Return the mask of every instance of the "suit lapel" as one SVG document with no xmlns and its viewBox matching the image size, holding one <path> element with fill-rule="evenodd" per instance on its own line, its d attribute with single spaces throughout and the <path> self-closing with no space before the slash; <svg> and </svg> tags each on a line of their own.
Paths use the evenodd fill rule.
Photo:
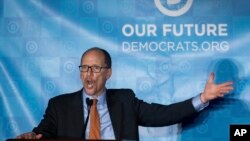
<svg viewBox="0 0 250 141">
<path fill-rule="evenodd" d="M 71 123 L 72 122 L 73 124 L 71 125 L 75 127 L 72 128 L 76 130 L 73 131 L 71 131 L 76 133 L 72 133 L 78 136 L 79 138 L 83 138 L 84 136 L 83 130 L 84 124 L 84 119 L 83 115 L 84 115 L 83 105 L 82 90 L 77 92 L 76 93 L 76 94 L 72 102 L 72 106 L 70 110 L 71 112 L 70 111 L 72 119 Z"/>
<path fill-rule="evenodd" d="M 122 116 L 123 118 L 122 113 L 123 113 L 122 110 L 122 104 L 120 102 L 116 101 L 116 99 L 114 93 L 110 90 L 107 89 L 106 98 L 107 96 L 107 104 L 111 120 L 111 121 L 113 128 L 116 140 L 117 139 L 121 139 L 121 135 L 122 131 L 121 132 L 122 126 L 122 119 L 123 121 Z"/>
</svg>

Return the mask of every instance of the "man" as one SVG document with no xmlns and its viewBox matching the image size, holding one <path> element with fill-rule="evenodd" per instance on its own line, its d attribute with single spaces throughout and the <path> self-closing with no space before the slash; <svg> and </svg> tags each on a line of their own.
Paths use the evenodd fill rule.
<svg viewBox="0 0 250 141">
<path fill-rule="evenodd" d="M 94 99 L 98 100 L 97 108 L 100 116 L 101 135 L 101 139 L 116 139 L 139 140 L 138 130 L 138 126 L 159 127 L 178 123 L 189 117 L 190 117 L 207 106 L 209 101 L 223 96 L 233 89 L 232 82 L 228 82 L 217 85 L 213 83 L 214 75 L 211 74 L 203 92 L 199 95 L 193 98 L 177 103 L 169 105 L 162 105 L 154 103 L 150 104 L 136 98 L 132 90 L 128 89 L 106 89 L 105 86 L 106 82 L 112 75 L 111 58 L 108 52 L 100 48 L 95 47 L 88 50 L 82 55 L 80 69 L 81 72 L 80 77 L 83 84 L 83 89 L 74 93 L 62 95 L 52 98 L 49 102 L 43 119 L 39 125 L 30 132 L 17 136 L 18 139 L 27 139 L 34 138 L 32 139 L 49 138 L 79 138 L 84 138 L 89 139 L 90 127 L 89 123 L 86 124 L 87 115 L 88 115 L 87 105 L 85 101 L 86 98 Z M 85 123 L 87 126 L 86 133 L 84 127 Z"/>
</svg>

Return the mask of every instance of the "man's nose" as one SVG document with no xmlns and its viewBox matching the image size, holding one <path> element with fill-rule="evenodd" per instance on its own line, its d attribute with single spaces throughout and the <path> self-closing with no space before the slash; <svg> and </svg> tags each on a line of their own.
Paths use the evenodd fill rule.
<svg viewBox="0 0 250 141">
<path fill-rule="evenodd" d="M 93 73 L 92 68 L 90 66 L 87 71 L 87 75 L 92 75 Z"/>
</svg>

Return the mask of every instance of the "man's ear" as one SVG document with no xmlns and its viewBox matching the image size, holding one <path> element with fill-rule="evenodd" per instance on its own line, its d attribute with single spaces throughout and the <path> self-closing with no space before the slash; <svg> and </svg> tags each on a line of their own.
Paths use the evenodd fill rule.
<svg viewBox="0 0 250 141">
<path fill-rule="evenodd" d="M 108 69 L 107 71 L 106 80 L 107 80 L 111 77 L 112 73 L 112 69 Z"/>
</svg>

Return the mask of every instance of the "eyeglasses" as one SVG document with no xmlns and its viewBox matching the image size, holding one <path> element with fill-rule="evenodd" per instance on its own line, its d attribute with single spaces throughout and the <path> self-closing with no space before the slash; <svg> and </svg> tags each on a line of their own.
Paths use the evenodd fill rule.
<svg viewBox="0 0 250 141">
<path fill-rule="evenodd" d="M 91 68 L 91 71 L 95 73 L 99 73 L 101 70 L 102 69 L 108 69 L 108 67 L 104 67 L 93 65 L 95 66 L 81 65 L 80 64 L 79 69 L 81 72 L 88 72 L 89 68 Z"/>
</svg>

